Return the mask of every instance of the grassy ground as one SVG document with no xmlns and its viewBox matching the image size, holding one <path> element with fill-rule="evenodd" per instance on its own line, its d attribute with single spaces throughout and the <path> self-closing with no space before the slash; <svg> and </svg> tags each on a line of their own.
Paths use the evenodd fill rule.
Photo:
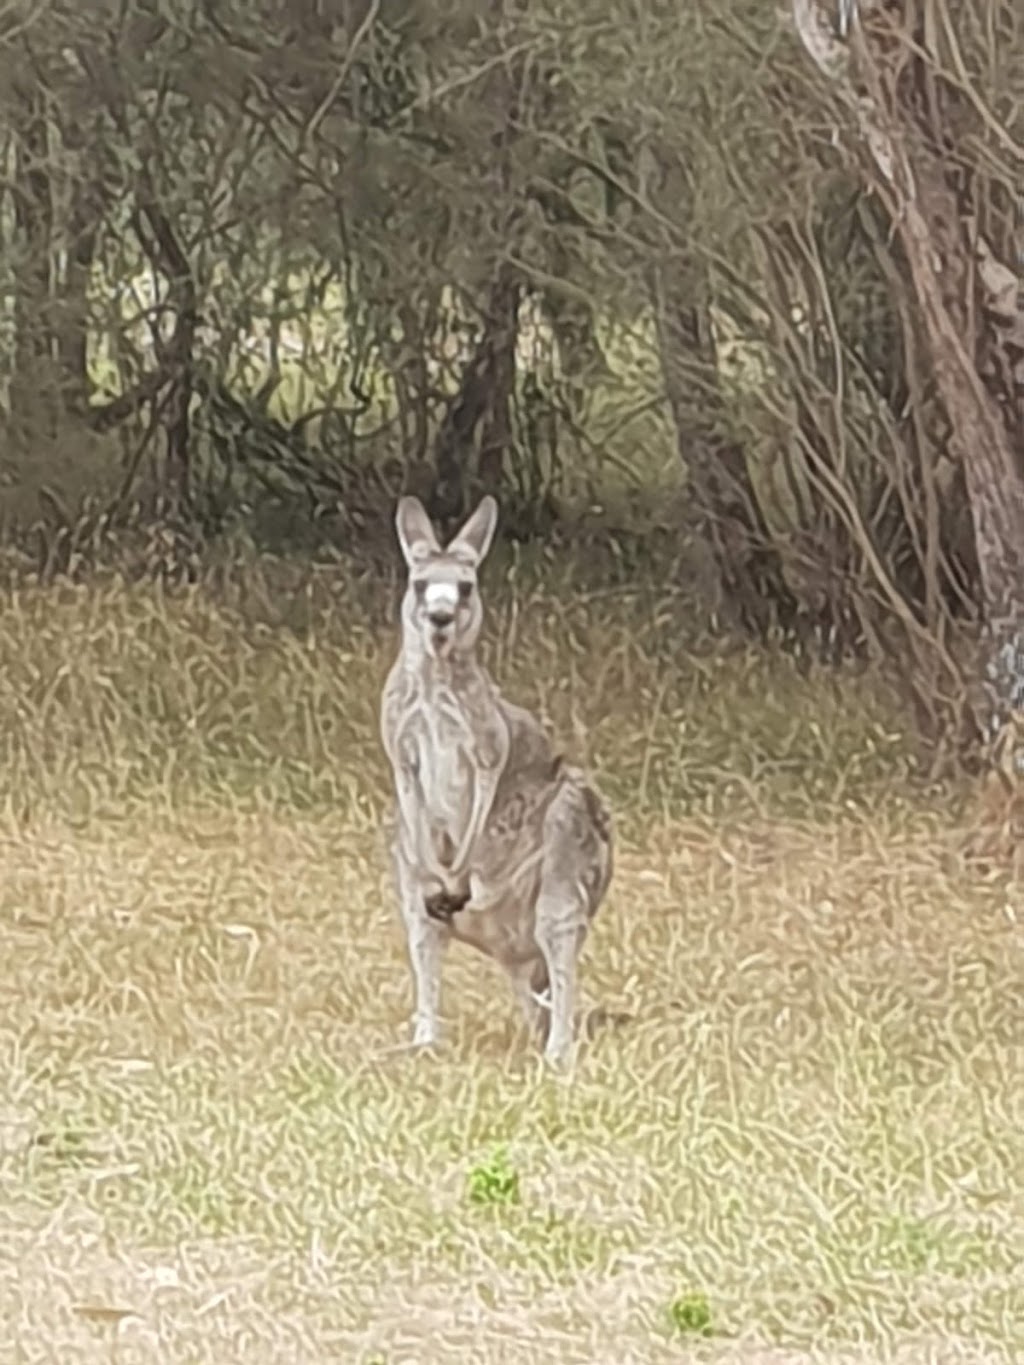
<svg viewBox="0 0 1024 1365">
<path fill-rule="evenodd" d="M 1003 874 L 972 872 L 957 859 L 954 809 L 947 794 L 916 790 L 901 721 L 866 677 L 807 678 L 783 660 L 717 651 L 691 638 L 683 603 L 664 590 L 596 588 L 565 603 L 523 579 L 491 583 L 490 658 L 509 693 L 537 707 L 596 772 L 618 811 L 621 851 L 612 892 L 586 951 L 582 1002 L 633 1011 L 634 1023 L 594 1038 L 568 1084 L 544 1075 L 501 980 L 467 949 L 452 951 L 445 981 L 451 1043 L 435 1058 L 388 1054 L 406 1035 L 411 992 L 377 830 L 386 784 L 375 731 L 376 694 L 392 652 L 391 589 L 341 574 L 268 573 L 248 566 L 184 597 L 115 584 L 18 590 L 0 603 L 0 1286 L 3 1360 L 79 1362 L 580 1362 L 998 1361 L 1024 1357 L 1024 1125 L 1021 897 Z"/>
</svg>

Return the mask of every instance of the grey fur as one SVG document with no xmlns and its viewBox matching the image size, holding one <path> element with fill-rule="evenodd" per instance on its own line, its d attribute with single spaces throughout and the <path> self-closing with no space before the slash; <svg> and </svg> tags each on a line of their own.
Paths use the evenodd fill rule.
<svg viewBox="0 0 1024 1365">
<path fill-rule="evenodd" d="M 393 772 L 396 796 L 392 857 L 415 990 L 414 1046 L 439 1042 L 441 974 L 444 950 L 452 938 L 472 945 L 504 967 L 528 1023 L 545 1038 L 545 1059 L 558 1065 L 571 1057 L 577 962 L 590 923 L 607 891 L 614 865 L 611 815 L 584 773 L 556 756 L 541 725 L 529 712 L 506 701 L 475 654 L 483 619 L 476 573 L 491 544 L 497 520 L 496 500 L 486 496 L 455 538 L 442 550 L 422 504 L 407 496 L 399 501 L 395 526 L 410 575 L 403 600 L 401 650 L 384 686 L 381 711 L 381 736 Z"/>
</svg>

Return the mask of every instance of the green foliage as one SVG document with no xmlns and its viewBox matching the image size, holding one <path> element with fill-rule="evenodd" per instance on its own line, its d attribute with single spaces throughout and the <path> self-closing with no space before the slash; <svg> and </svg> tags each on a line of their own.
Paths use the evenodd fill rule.
<svg viewBox="0 0 1024 1365">
<path fill-rule="evenodd" d="M 706 1294 L 691 1292 L 682 1295 L 673 1300 L 669 1308 L 669 1319 L 674 1331 L 683 1336 L 709 1338 L 715 1335 L 710 1304 Z"/>
<path fill-rule="evenodd" d="M 519 1203 L 521 1197 L 519 1172 L 510 1165 L 507 1150 L 504 1146 L 497 1146 L 487 1159 L 474 1167 L 469 1173 L 467 1185 L 468 1198 L 472 1204 L 488 1206 L 502 1206 Z"/>
</svg>

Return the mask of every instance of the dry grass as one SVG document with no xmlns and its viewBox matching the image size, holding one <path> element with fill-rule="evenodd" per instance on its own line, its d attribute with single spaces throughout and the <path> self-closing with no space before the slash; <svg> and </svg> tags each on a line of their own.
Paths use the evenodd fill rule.
<svg viewBox="0 0 1024 1365">
<path fill-rule="evenodd" d="M 169 600 L 148 587 L 22 588 L 0 607 L 0 916 L 6 948 L 0 1011 L 0 1319 L 18 1362 L 489 1362 L 951 1362 L 1017 1360 L 1024 1354 L 1023 910 L 1013 881 L 993 870 L 984 880 L 953 858 L 948 798 L 915 790 L 900 725 L 862 678 L 805 679 L 784 661 L 715 652 L 686 636 L 684 606 L 662 591 L 583 593 L 569 606 L 521 581 L 493 588 L 492 656 L 509 691 L 540 708 L 594 765 L 619 810 L 622 848 L 614 888 L 586 952 L 586 1001 L 634 1011 L 634 1024 L 596 1037 L 568 1085 L 547 1077 L 517 1026 L 513 1002 L 486 962 L 455 950 L 445 980 L 451 1043 L 437 1058 L 385 1054 L 405 1034 L 411 991 L 376 832 L 385 781 L 375 730 L 376 694 L 391 652 L 386 590 L 334 574 L 284 583 L 250 566 L 208 590 Z M 669 1307 L 687 1294 L 709 1315 L 709 1336 L 672 1331 Z M 518 1179 L 518 1201 L 485 1176 L 499 1146 Z M 470 1172 L 495 1199 L 469 1199 Z"/>
</svg>

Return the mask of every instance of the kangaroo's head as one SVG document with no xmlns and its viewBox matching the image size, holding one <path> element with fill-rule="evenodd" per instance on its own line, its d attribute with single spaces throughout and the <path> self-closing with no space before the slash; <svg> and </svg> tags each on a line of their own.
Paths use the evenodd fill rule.
<svg viewBox="0 0 1024 1365">
<path fill-rule="evenodd" d="M 484 618 L 478 590 L 477 572 L 492 543 L 498 512 L 496 500 L 488 494 L 452 540 L 442 549 L 426 512 L 419 500 L 408 495 L 399 500 L 396 518 L 398 538 L 410 574 L 402 604 L 403 648 L 436 659 L 445 659 L 455 654 L 468 654 L 474 649 Z"/>
</svg>

